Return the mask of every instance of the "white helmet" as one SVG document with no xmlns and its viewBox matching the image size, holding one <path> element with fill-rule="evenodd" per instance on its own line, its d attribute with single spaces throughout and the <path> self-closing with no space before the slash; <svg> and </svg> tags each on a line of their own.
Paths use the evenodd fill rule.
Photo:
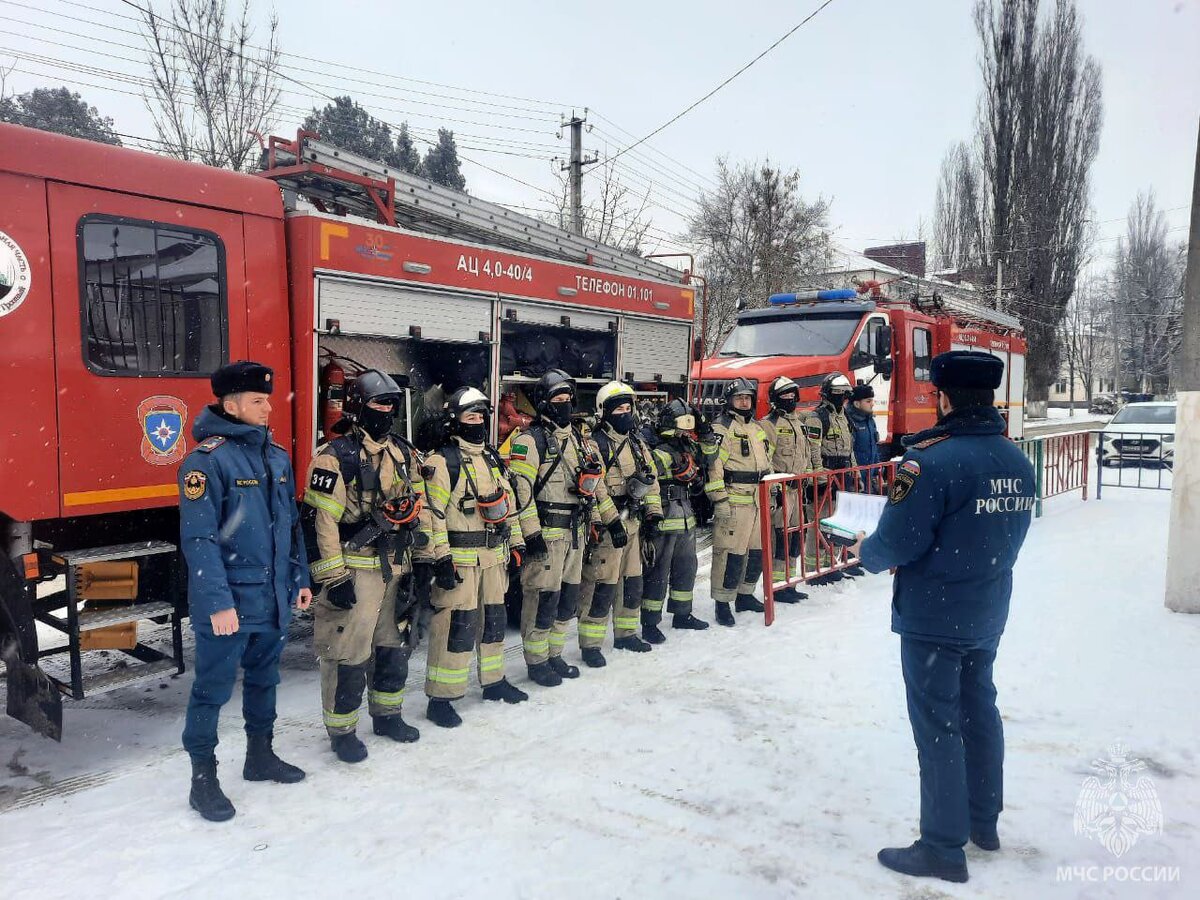
<svg viewBox="0 0 1200 900">
<path fill-rule="evenodd" d="M 822 398 L 832 401 L 836 395 L 843 395 L 843 398 L 849 395 L 853 390 L 853 386 L 847 377 L 840 373 L 833 373 L 826 377 L 821 386 L 820 393 Z"/>
<path fill-rule="evenodd" d="M 619 381 L 611 381 L 601 387 L 597 394 L 596 403 L 596 412 L 603 417 L 615 408 L 625 403 L 634 404 L 635 396 L 633 389 L 628 385 Z"/>
</svg>

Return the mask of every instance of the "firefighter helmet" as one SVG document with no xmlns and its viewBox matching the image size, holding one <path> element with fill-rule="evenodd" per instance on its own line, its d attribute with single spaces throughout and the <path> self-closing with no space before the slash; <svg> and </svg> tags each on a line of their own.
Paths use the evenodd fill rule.
<svg viewBox="0 0 1200 900">
<path fill-rule="evenodd" d="M 371 402 L 385 403 L 390 401 L 398 406 L 402 390 L 395 380 L 390 375 L 370 368 L 358 375 L 348 389 L 343 412 L 345 416 L 353 421 L 358 421 L 364 408 Z"/>
<path fill-rule="evenodd" d="M 633 405 L 635 401 L 635 395 L 633 389 L 628 385 L 619 381 L 612 381 L 607 383 L 598 390 L 596 401 L 596 411 L 600 416 L 605 417 L 612 413 L 615 408 L 626 403 Z"/>
<path fill-rule="evenodd" d="M 820 390 L 820 394 L 823 399 L 833 402 L 836 397 L 844 400 L 852 392 L 853 387 L 848 378 L 840 373 L 832 373 L 823 380 Z"/>
<path fill-rule="evenodd" d="M 660 410 L 657 423 L 657 431 L 661 436 L 670 437 L 680 432 L 691 431 L 695 429 L 696 421 L 693 410 L 680 399 L 673 399 Z"/>
<path fill-rule="evenodd" d="M 734 396 L 745 394 L 750 395 L 753 399 L 757 394 L 757 387 L 755 383 L 748 379 L 744 378 L 735 378 L 726 384 L 723 394 L 724 402 L 726 406 L 731 406 Z"/>
<path fill-rule="evenodd" d="M 571 400 L 575 401 L 577 392 L 574 380 L 565 372 L 559 369 L 550 369 L 538 379 L 532 390 L 532 398 L 535 408 L 540 412 L 544 412 L 552 397 L 565 392 L 570 394 Z"/>
<path fill-rule="evenodd" d="M 447 421 L 461 421 L 461 416 L 469 412 L 481 412 L 486 418 L 491 412 L 491 405 L 486 395 L 476 388 L 472 387 L 463 387 L 449 397 L 444 405 L 444 410 Z"/>
<path fill-rule="evenodd" d="M 799 386 L 791 379 L 785 376 L 779 376 L 771 384 L 768 395 L 770 403 L 774 406 L 778 404 L 779 399 L 786 394 L 791 393 L 795 393 L 798 399 L 799 393 Z"/>
</svg>

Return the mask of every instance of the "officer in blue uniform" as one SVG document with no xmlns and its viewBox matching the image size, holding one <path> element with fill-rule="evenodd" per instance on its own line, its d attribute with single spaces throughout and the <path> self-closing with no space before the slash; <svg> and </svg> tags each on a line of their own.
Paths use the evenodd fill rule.
<svg viewBox="0 0 1200 900">
<path fill-rule="evenodd" d="M 918 752 L 921 789 L 920 839 L 910 847 L 884 849 L 877 855 L 882 865 L 902 873 L 966 882 L 968 875 L 963 848 L 969 838 L 983 850 L 998 850 L 997 819 L 1002 807 L 1003 734 L 992 673 L 997 647 L 1008 616 L 1013 567 L 1029 527 L 1035 499 L 1035 473 L 1024 453 L 1004 435 L 1005 425 L 992 400 L 1004 374 L 1001 360 L 979 351 L 956 351 L 939 355 L 931 364 L 937 398 L 940 424 L 905 441 L 910 448 L 898 466 L 888 502 L 876 531 L 855 548 L 864 566 L 875 573 L 895 567 L 891 629 L 901 635 L 901 658 L 909 715 Z"/>
<path fill-rule="evenodd" d="M 274 372 L 264 365 L 243 361 L 221 368 L 210 379 L 218 402 L 203 409 L 193 425 L 193 436 L 199 443 L 179 468 L 181 544 L 187 567 L 189 612 L 195 635 L 195 674 L 182 741 L 192 760 L 191 806 L 209 821 L 226 821 L 236 813 L 217 780 L 215 752 L 219 711 L 232 695 L 239 667 L 243 670 L 243 710 L 248 746 L 242 775 L 246 780 L 290 783 L 302 780 L 305 772 L 280 760 L 271 748 L 278 666 L 293 605 L 305 610 L 312 600 L 303 539 L 299 526 L 293 472 L 287 451 L 271 441 L 268 426 Z"/>
<path fill-rule="evenodd" d="M 874 388 L 870 385 L 859 385 L 853 388 L 845 410 L 852 437 L 855 463 L 861 467 L 881 462 L 882 458 L 879 445 L 878 431 L 874 415 Z"/>
</svg>

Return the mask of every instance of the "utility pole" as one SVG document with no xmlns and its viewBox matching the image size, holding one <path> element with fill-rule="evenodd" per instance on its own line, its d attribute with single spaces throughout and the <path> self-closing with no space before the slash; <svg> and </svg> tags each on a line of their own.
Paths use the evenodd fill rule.
<svg viewBox="0 0 1200 900">
<path fill-rule="evenodd" d="M 561 123 L 561 127 L 570 128 L 571 152 L 569 163 L 561 168 L 569 171 L 571 230 L 578 235 L 583 235 L 582 196 L 582 177 L 584 168 L 599 161 L 597 155 L 584 159 L 582 144 L 583 127 L 586 122 L 587 108 L 583 117 L 576 116 L 573 111 L 571 117 L 568 121 Z"/>
<path fill-rule="evenodd" d="M 1196 165 L 1193 188 L 1188 257 L 1185 283 L 1182 340 L 1180 352 L 1177 417 L 1170 526 L 1168 545 L 1165 605 L 1174 612 L 1200 613 L 1200 506 L 1200 347 L 1200 133 L 1198 133 Z"/>
<path fill-rule="evenodd" d="M 997 261 L 995 292 L 995 308 L 999 311 L 1003 311 L 1002 291 L 1003 285 L 1003 256 L 998 254 Z"/>
</svg>

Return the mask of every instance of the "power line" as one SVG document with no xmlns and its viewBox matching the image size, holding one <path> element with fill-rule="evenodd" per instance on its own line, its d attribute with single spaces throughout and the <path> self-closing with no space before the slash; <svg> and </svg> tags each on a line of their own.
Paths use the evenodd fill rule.
<svg viewBox="0 0 1200 900">
<path fill-rule="evenodd" d="M 768 47 L 710 91 L 654 130 L 623 149 L 609 159 L 616 159 L 645 142 L 682 118 L 721 90 L 785 41 L 835 1 L 825 0 L 819 7 Z"/>
</svg>

